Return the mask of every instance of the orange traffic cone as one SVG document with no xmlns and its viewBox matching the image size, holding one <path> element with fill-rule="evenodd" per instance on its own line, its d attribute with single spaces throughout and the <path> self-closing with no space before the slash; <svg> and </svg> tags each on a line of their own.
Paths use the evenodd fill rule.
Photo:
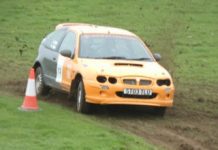
<svg viewBox="0 0 218 150">
<path fill-rule="evenodd" d="M 22 106 L 21 105 L 20 109 L 26 111 L 30 111 L 35 110 L 33 111 L 39 110 L 39 108 L 37 102 L 36 94 L 35 81 L 35 72 L 33 68 L 31 68 L 29 73 L 29 77 L 26 90 L 25 95 L 25 96 Z"/>
</svg>

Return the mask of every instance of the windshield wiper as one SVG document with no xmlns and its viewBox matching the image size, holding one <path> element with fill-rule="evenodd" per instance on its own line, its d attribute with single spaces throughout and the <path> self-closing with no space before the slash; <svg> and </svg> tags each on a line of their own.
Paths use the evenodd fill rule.
<svg viewBox="0 0 218 150">
<path fill-rule="evenodd" d="M 140 58 L 135 58 L 130 60 L 151 60 L 151 58 L 146 57 L 142 57 Z"/>
<path fill-rule="evenodd" d="M 107 57 L 100 57 L 97 59 L 128 59 L 126 57 L 114 56 L 111 56 Z"/>
<path fill-rule="evenodd" d="M 150 60 L 151 62 L 151 58 L 146 57 L 136 58 L 128 58 L 120 56 L 109 56 L 107 57 L 84 57 L 86 58 L 99 59 L 117 59 L 130 60 Z"/>
</svg>

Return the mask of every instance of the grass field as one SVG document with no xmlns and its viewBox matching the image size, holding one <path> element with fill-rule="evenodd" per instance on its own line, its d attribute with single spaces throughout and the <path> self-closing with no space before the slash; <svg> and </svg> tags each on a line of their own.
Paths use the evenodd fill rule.
<svg viewBox="0 0 218 150">
<path fill-rule="evenodd" d="M 1 0 L 0 11 L 0 77 L 0 91 L 8 91 L 15 96 L 23 95 L 25 87 L 28 70 L 33 63 L 36 56 L 39 43 L 46 34 L 53 30 L 56 25 L 61 22 L 82 22 L 119 27 L 127 29 L 139 35 L 150 47 L 153 52 L 159 52 L 164 57 L 160 63 L 168 69 L 173 76 L 176 87 L 175 105 L 174 108 L 169 110 L 165 119 L 154 119 L 146 116 L 138 117 L 138 113 L 131 117 L 124 115 L 120 117 L 115 117 L 109 112 L 104 117 L 96 115 L 97 119 L 104 124 L 105 122 L 128 130 L 153 142 L 154 144 L 163 146 L 168 149 L 189 149 L 193 148 L 208 149 L 218 149 L 218 133 L 216 129 L 218 114 L 218 95 L 217 91 L 218 87 L 218 65 L 217 61 L 218 51 L 218 47 L 217 43 L 218 39 L 218 0 L 180 0 L 176 1 L 170 0 L 149 0 L 145 1 L 141 0 L 134 1 L 130 0 L 109 1 L 97 0 L 70 1 L 70 0 L 57 1 L 53 0 L 21 0 L 17 1 Z M 14 102 L 18 102 L 13 100 L 3 104 L 13 108 Z M 24 54 L 20 57 L 20 51 Z M 152 133 L 146 132 L 151 129 Z M 123 113 L 118 111 L 118 115 Z"/>
<path fill-rule="evenodd" d="M 99 124 L 85 116 L 75 113 L 73 113 L 65 108 L 60 106 L 40 102 L 41 111 L 37 112 L 24 112 L 17 109 L 22 103 L 21 99 L 15 98 L 12 96 L 0 96 L 0 130 L 1 134 L 0 137 L 0 145 L 2 150 L 7 150 L 14 149 L 18 150 L 29 149 L 33 150 L 38 149 L 54 149 L 61 150 L 66 149 L 97 150 L 117 150 L 130 149 L 128 150 L 137 149 L 141 150 L 148 149 L 154 149 L 154 147 L 145 143 L 143 140 L 135 136 L 113 129 L 109 126 Z"/>
</svg>

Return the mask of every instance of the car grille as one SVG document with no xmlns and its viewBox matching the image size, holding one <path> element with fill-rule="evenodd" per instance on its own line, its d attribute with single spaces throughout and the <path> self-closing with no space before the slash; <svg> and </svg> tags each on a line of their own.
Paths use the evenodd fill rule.
<svg viewBox="0 0 218 150">
<path fill-rule="evenodd" d="M 136 79 L 123 79 L 123 83 L 129 85 L 139 85 L 146 86 L 151 84 L 153 82 L 151 80 L 147 80 L 143 79 L 140 80 L 138 84 Z"/>
<path fill-rule="evenodd" d="M 135 79 L 124 79 L 123 82 L 125 84 L 132 85 L 136 85 L 137 83 Z"/>
<path fill-rule="evenodd" d="M 150 85 L 151 84 L 151 80 L 140 80 L 139 85 Z"/>
<path fill-rule="evenodd" d="M 144 99 L 152 99 L 156 97 L 157 95 L 157 93 L 152 93 L 152 95 L 129 95 L 125 94 L 121 91 L 117 92 L 116 91 L 116 95 L 119 97 L 126 98 L 131 98 Z"/>
</svg>

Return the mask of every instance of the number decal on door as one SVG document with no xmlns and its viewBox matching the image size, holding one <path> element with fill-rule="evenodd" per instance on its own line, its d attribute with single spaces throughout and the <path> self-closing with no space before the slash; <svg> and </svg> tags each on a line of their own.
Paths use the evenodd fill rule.
<svg viewBox="0 0 218 150">
<path fill-rule="evenodd" d="M 61 83 L 62 82 L 62 78 L 63 68 L 64 62 L 65 60 L 63 56 L 59 55 L 58 58 L 57 62 L 56 77 L 56 82 Z"/>
</svg>

